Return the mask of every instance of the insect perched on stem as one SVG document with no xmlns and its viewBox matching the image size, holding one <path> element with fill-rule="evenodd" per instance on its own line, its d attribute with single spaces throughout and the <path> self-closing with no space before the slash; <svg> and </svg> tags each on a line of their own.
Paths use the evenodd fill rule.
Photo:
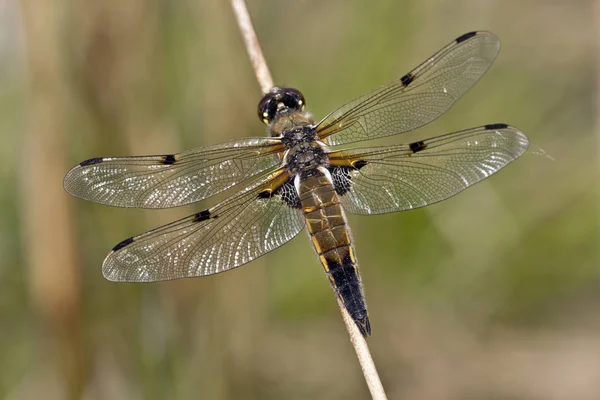
<svg viewBox="0 0 600 400">
<path fill-rule="evenodd" d="M 114 247 L 103 262 L 103 274 L 109 281 L 146 282 L 210 275 L 238 267 L 284 244 L 306 228 L 334 291 L 365 337 L 371 333 L 359 270 L 345 213 L 370 215 L 409 210 L 441 201 L 492 175 L 525 152 L 528 146 L 527 137 L 516 128 L 502 123 L 495 123 L 405 144 L 343 150 L 330 147 L 403 133 L 425 125 L 441 115 L 486 72 L 499 51 L 499 40 L 490 32 L 472 32 L 460 36 L 413 70 L 399 79 L 350 101 L 316 123 L 306 111 L 304 96 L 296 89 L 275 87 L 260 100 L 258 108 L 259 117 L 268 127 L 270 137 L 241 139 L 175 154 L 152 156 L 93 158 L 82 162 L 69 171 L 64 180 L 64 188 L 74 196 L 112 206 L 146 208 L 169 208 L 196 202 L 234 187 L 239 189 L 224 201 L 180 220 L 123 241 Z"/>
</svg>

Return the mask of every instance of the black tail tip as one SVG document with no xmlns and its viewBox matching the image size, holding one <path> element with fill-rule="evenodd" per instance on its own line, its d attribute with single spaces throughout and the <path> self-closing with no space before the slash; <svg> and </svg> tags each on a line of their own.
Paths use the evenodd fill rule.
<svg viewBox="0 0 600 400">
<path fill-rule="evenodd" d="M 362 335 L 366 338 L 366 337 L 371 335 L 371 330 L 370 323 L 369 319 L 367 315 L 363 315 L 365 316 L 356 316 L 353 318 Z"/>
</svg>

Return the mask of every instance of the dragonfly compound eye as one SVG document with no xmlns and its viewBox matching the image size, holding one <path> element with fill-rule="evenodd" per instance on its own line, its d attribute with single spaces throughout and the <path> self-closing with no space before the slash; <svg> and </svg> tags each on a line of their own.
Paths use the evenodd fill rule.
<svg viewBox="0 0 600 400">
<path fill-rule="evenodd" d="M 266 94 L 260 101 L 258 105 L 258 115 L 260 120 L 266 124 L 270 124 L 275 116 L 277 109 L 277 93 L 272 91 Z"/>
<path fill-rule="evenodd" d="M 304 97 L 301 92 L 296 89 L 292 88 L 282 88 L 284 94 L 283 99 L 283 103 L 289 108 L 295 110 L 301 110 L 305 108 L 305 101 Z"/>
<path fill-rule="evenodd" d="M 278 116 L 291 113 L 292 112 L 303 110 L 305 106 L 304 96 L 298 90 L 291 88 L 283 88 L 275 87 L 260 100 L 258 107 L 258 116 L 265 124 L 269 124 Z"/>
</svg>

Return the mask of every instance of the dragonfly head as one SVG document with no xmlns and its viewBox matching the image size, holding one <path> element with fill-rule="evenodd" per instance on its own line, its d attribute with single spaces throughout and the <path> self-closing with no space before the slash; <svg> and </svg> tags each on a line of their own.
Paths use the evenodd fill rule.
<svg viewBox="0 0 600 400">
<path fill-rule="evenodd" d="M 290 88 L 286 88 L 274 87 L 270 92 L 263 96 L 258 105 L 258 116 L 265 124 L 269 125 L 280 116 L 303 110 L 305 107 L 305 99 L 301 92 L 296 89 Z"/>
</svg>

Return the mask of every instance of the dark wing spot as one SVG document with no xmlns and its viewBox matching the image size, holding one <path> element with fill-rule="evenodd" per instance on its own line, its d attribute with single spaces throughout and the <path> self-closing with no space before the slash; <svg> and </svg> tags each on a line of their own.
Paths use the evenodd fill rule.
<svg viewBox="0 0 600 400">
<path fill-rule="evenodd" d="M 133 237 L 131 237 L 129 238 L 124 240 L 119 243 L 115 246 L 113 247 L 112 251 L 115 252 L 125 247 L 130 244 L 134 241 Z"/>
<path fill-rule="evenodd" d="M 406 87 L 407 86 L 411 83 L 412 83 L 414 79 L 414 75 L 411 73 L 409 73 L 405 75 L 400 79 L 402 84 Z"/>
<path fill-rule="evenodd" d="M 491 130 L 504 129 L 508 128 L 508 125 L 506 124 L 500 123 L 497 123 L 493 124 L 489 124 L 484 126 L 486 130 Z"/>
<path fill-rule="evenodd" d="M 359 170 L 368 164 L 368 162 L 364 160 L 359 160 L 355 162 L 352 165 L 355 169 Z"/>
<path fill-rule="evenodd" d="M 345 166 L 341 167 L 330 167 L 329 169 L 336 192 L 340 196 L 345 195 L 351 188 L 351 180 L 350 171 L 355 169 Z M 358 169 L 358 167 L 355 168 Z"/>
<path fill-rule="evenodd" d="M 195 214 L 194 218 L 194 222 L 199 222 L 210 219 L 211 217 L 211 215 L 210 211 L 207 209 Z M 217 216 L 213 217 L 212 218 L 217 218 L 215 217 Z"/>
<path fill-rule="evenodd" d="M 265 190 L 259 193 L 257 197 L 260 199 L 270 199 L 276 196 L 280 196 L 281 198 L 289 207 L 298 209 L 301 208 L 301 203 L 295 188 L 294 183 L 294 178 L 290 177 L 287 181 L 280 186 L 273 190 Z"/>
<path fill-rule="evenodd" d="M 171 154 L 164 156 L 164 158 L 163 163 L 169 165 L 174 164 L 176 161 L 175 156 Z"/>
<path fill-rule="evenodd" d="M 353 171 L 358 171 L 370 163 L 364 160 L 359 160 L 352 162 L 352 167 L 344 166 L 337 167 L 333 166 L 329 167 L 329 171 L 332 177 L 333 183 L 337 194 L 341 196 L 345 195 L 351 188 L 351 182 L 352 176 L 349 174 Z"/>
<path fill-rule="evenodd" d="M 475 32 L 472 32 L 466 33 L 457 38 L 456 41 L 457 44 L 467 40 L 468 39 L 477 35 L 477 32 L 473 31 Z"/>
<path fill-rule="evenodd" d="M 269 190 L 265 190 L 261 192 L 260 192 L 257 197 L 261 199 L 266 199 L 271 198 L 273 193 Z"/>
<path fill-rule="evenodd" d="M 414 152 L 412 153 L 416 153 L 425 149 L 426 147 L 427 149 L 427 144 L 424 143 L 424 141 L 417 141 L 419 142 L 414 142 L 409 144 L 410 149 Z"/>
<path fill-rule="evenodd" d="M 81 162 L 79 165 L 82 166 L 86 166 L 101 163 L 103 160 L 103 158 L 93 158 Z"/>
<path fill-rule="evenodd" d="M 274 191 L 273 191 L 272 195 L 279 195 L 282 199 L 289 207 L 297 209 L 301 209 L 301 204 L 300 199 L 294 185 L 294 178 L 290 177 L 284 184 L 279 187 Z"/>
</svg>

